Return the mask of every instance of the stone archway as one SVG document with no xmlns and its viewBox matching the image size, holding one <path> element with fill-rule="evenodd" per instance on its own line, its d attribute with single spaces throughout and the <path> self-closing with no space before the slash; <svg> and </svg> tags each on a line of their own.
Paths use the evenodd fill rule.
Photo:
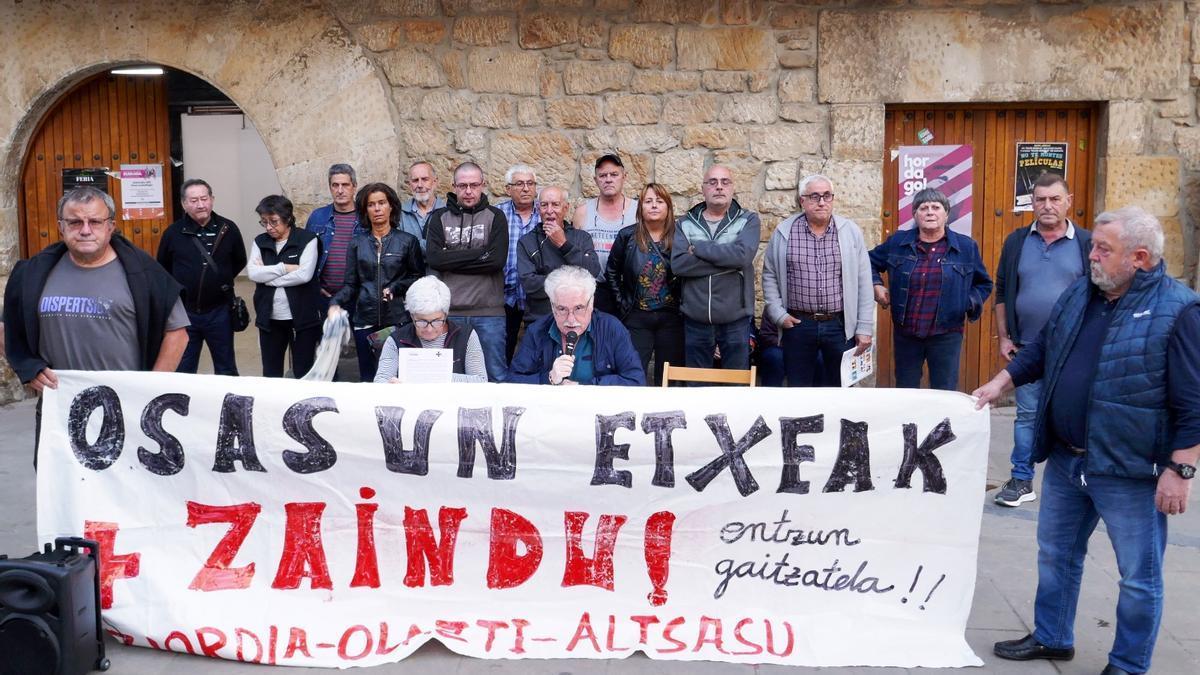
<svg viewBox="0 0 1200 675">
<path fill-rule="evenodd" d="M 62 95 L 91 75 L 117 65 L 152 62 L 190 72 L 224 91 L 253 121 L 265 141 L 284 190 L 302 213 L 327 199 L 325 172 L 331 163 L 349 161 L 364 175 L 395 185 L 399 176 L 396 114 L 384 76 L 333 15 L 318 4 L 270 0 L 265 2 L 121 3 L 79 3 L 67 6 L 50 3 L 9 4 L 0 31 L 0 62 L 20 65 L 6 69 L 0 88 L 0 285 L 4 284 L 19 255 L 18 183 L 28 146 L 39 121 Z M 7 367 L 0 369 L 0 403 L 20 396 L 19 387 Z"/>
</svg>

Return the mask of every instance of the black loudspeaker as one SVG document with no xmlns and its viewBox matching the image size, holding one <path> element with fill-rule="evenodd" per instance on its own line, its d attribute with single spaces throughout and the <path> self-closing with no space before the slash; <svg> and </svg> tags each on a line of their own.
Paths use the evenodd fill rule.
<svg viewBox="0 0 1200 675">
<path fill-rule="evenodd" d="M 108 669 L 100 623 L 99 573 L 98 544 L 79 538 L 58 538 L 53 545 L 45 544 L 45 550 L 22 559 L 10 559 L 0 554 L 0 675 L 75 675 Z"/>
</svg>

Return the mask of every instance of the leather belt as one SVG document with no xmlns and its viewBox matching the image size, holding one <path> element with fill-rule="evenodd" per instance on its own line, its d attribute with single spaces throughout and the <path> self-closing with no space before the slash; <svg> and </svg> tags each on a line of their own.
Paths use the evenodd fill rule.
<svg viewBox="0 0 1200 675">
<path fill-rule="evenodd" d="M 821 322 L 843 318 L 843 312 L 808 312 L 796 310 L 788 310 L 789 314 L 798 319 L 806 319 Z"/>
</svg>

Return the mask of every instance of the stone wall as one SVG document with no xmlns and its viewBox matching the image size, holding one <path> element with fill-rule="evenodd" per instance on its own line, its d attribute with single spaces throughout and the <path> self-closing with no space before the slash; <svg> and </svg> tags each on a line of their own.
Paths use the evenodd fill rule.
<svg viewBox="0 0 1200 675">
<path fill-rule="evenodd" d="M 410 161 L 429 158 L 442 173 L 466 157 L 480 162 L 496 195 L 506 166 L 520 161 L 538 167 L 542 184 L 565 183 L 575 196 L 594 194 L 591 165 L 597 155 L 616 150 L 626 157 L 633 189 L 652 179 L 669 186 L 681 208 L 696 201 L 702 171 L 714 161 L 733 167 L 742 204 L 764 213 L 764 239 L 779 220 L 793 211 L 797 177 L 819 171 L 835 180 L 839 212 L 858 220 L 871 242 L 879 239 L 885 106 L 902 102 L 1097 101 L 1104 103 L 1100 208 L 1140 202 L 1162 217 L 1170 233 L 1169 260 L 1173 275 L 1196 277 L 1195 223 L 1200 219 L 1200 127 L 1195 101 L 1200 78 L 1200 3 L 1177 1 L 951 0 L 371 0 L 348 2 L 281 0 L 183 3 L 82 0 L 73 4 L 5 2 L 0 8 L 0 62 L 7 64 L 0 85 L 0 284 L 18 256 L 17 178 L 32 131 L 56 97 L 89 75 L 116 64 L 151 61 L 190 71 L 219 87 L 246 111 L 264 137 L 284 188 L 303 211 L 325 201 L 324 170 L 333 161 L 352 161 L 362 176 L 395 184 Z M 0 401 L 14 392 L 9 376 L 0 387 Z"/>
</svg>

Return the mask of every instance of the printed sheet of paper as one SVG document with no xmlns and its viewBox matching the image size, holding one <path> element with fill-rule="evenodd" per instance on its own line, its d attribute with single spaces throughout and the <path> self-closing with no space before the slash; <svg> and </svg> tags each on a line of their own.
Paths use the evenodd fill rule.
<svg viewBox="0 0 1200 675">
<path fill-rule="evenodd" d="M 453 351 L 449 349 L 418 349 L 411 348 L 398 350 L 398 379 L 405 383 L 450 383 L 452 379 Z"/>
<path fill-rule="evenodd" d="M 849 387 L 854 385 L 871 375 L 874 371 L 874 349 L 869 349 L 861 355 L 855 356 L 856 348 L 852 348 L 844 352 L 841 363 L 841 382 L 843 387 Z"/>
</svg>

